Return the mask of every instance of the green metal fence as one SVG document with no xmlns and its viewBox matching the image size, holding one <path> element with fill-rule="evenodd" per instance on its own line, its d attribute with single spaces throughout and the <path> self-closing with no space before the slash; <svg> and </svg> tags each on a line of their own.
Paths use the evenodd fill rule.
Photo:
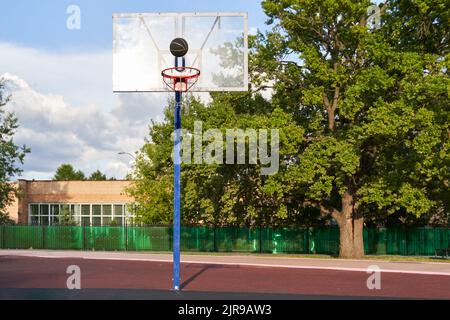
<svg viewBox="0 0 450 320">
<path fill-rule="evenodd" d="M 285 228 L 279 229 L 265 228 L 260 229 L 260 238 L 261 252 L 266 253 L 309 253 L 309 248 L 308 243 L 309 239 L 308 228 L 298 229 L 291 229 Z"/>
<path fill-rule="evenodd" d="M 46 226 L 42 231 L 44 235 L 44 248 L 49 249 L 58 249 L 77 250 L 81 250 L 85 249 L 84 242 L 83 238 L 85 229 L 78 227 L 63 226 L 59 227 L 55 227 L 51 228 Z"/>
<path fill-rule="evenodd" d="M 65 227 L 21 226 L 0 226 L 0 248 L 7 249 L 50 249 L 116 251 L 171 251 L 173 243 L 172 228 L 165 226 L 139 227 Z M 339 254 L 339 229 L 335 227 L 309 228 L 244 228 L 181 227 L 181 250 L 187 252 L 233 252 L 264 253 Z M 407 229 L 365 228 L 364 233 L 364 245 L 366 254 L 381 255 L 416 255 L 427 256 L 434 255 L 437 249 L 450 248 L 450 228 L 423 228 Z"/>
<path fill-rule="evenodd" d="M 2 248 L 21 249 L 42 249 L 46 248 L 46 244 L 44 240 L 44 233 L 45 227 L 14 226 L 2 226 L 3 239 Z"/>
<path fill-rule="evenodd" d="M 238 228 L 228 227 L 226 228 L 218 228 L 213 231 L 215 231 L 214 240 L 215 244 L 214 249 L 219 252 L 260 252 L 260 229 Z"/>
<path fill-rule="evenodd" d="M 373 254 L 382 255 L 386 254 L 391 255 L 416 255 L 427 256 L 434 255 L 437 249 L 445 249 L 450 248 L 450 229 L 446 228 L 418 228 L 410 229 L 404 228 L 388 229 L 383 228 L 379 229 L 364 229 L 364 238 L 366 254 Z"/>
<path fill-rule="evenodd" d="M 129 227 L 127 231 L 127 249 L 133 251 L 170 251 L 172 244 L 172 234 L 171 236 L 172 229 L 169 227 Z"/>
<path fill-rule="evenodd" d="M 339 252 L 339 238 L 340 234 L 339 232 L 339 228 L 335 227 L 329 227 L 327 228 L 318 228 L 312 230 L 312 236 L 310 240 L 310 244 L 312 248 L 312 253 L 323 254 L 328 254 L 337 255 Z"/>
</svg>

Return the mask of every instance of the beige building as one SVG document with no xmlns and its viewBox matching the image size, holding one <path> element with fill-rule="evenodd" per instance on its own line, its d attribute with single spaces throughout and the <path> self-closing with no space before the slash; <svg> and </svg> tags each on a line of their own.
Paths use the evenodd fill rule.
<svg viewBox="0 0 450 320">
<path fill-rule="evenodd" d="M 35 181 L 19 180 L 17 183 L 20 190 L 20 195 L 15 200 L 8 210 L 10 218 L 20 224 L 43 225 L 53 225 L 58 223 L 60 215 L 70 216 L 77 224 L 97 226 L 106 225 L 123 225 L 132 215 L 132 206 L 134 199 L 125 193 L 125 189 L 130 185 L 130 181 Z"/>
</svg>

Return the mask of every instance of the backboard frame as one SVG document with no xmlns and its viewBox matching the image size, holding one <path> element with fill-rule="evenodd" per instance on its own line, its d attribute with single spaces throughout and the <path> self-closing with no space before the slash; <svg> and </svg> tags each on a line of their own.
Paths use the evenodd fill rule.
<svg viewBox="0 0 450 320">
<path fill-rule="evenodd" d="M 174 18 L 174 24 L 175 36 L 183 37 L 185 32 L 185 25 L 186 18 L 195 17 L 216 17 L 214 24 L 208 34 L 205 43 L 207 42 L 211 33 L 215 27 L 216 23 L 223 17 L 229 17 L 242 18 L 243 26 L 243 43 L 242 47 L 243 53 L 243 78 L 242 85 L 238 86 L 223 87 L 201 86 L 194 86 L 191 91 L 194 92 L 225 92 L 248 91 L 249 82 L 248 35 L 248 13 L 244 12 L 184 12 L 182 13 L 169 12 L 165 13 L 117 13 L 113 14 L 113 21 L 117 21 L 120 19 L 141 19 L 143 22 L 150 36 L 148 41 L 153 41 L 154 46 L 158 49 L 158 68 L 162 69 L 153 71 L 158 74 L 168 65 L 167 60 L 165 65 L 161 62 L 159 55 L 164 54 L 170 55 L 169 48 L 159 48 L 154 40 L 148 27 L 145 23 L 145 18 L 160 17 Z M 161 86 L 152 88 L 144 89 L 119 88 L 118 84 L 120 75 L 117 74 L 120 62 L 113 56 L 113 92 L 118 93 L 145 92 L 166 92 L 170 91 L 161 82 Z M 202 51 L 194 48 L 190 51 L 195 53 L 197 58 L 194 61 L 200 56 L 200 61 L 197 67 L 194 62 L 192 65 L 187 64 L 187 66 L 199 68 L 204 75 L 204 70 L 202 70 L 201 59 Z M 118 26 L 113 22 L 113 51 L 115 52 L 119 45 L 117 41 Z"/>
</svg>

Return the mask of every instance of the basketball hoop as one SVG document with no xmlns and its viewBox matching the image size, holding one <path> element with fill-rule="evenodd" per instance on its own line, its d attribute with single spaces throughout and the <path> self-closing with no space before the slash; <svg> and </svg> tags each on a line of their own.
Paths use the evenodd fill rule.
<svg viewBox="0 0 450 320">
<path fill-rule="evenodd" d="M 182 192 L 181 194 L 182 134 L 182 96 L 187 92 L 209 92 L 248 91 L 248 13 L 209 13 L 201 12 L 185 13 L 125 13 L 113 15 L 113 92 L 160 92 L 175 91 L 173 109 L 175 134 L 173 144 L 173 270 L 173 291 L 181 291 L 180 270 L 181 263 L 180 254 Z M 237 56 L 224 62 L 218 55 L 218 48 L 228 48 L 230 39 L 242 39 L 233 46 L 233 53 Z M 184 111 L 188 112 L 192 96 L 186 94 Z M 186 38 L 178 37 L 172 40 L 167 48 L 170 35 L 186 35 Z M 163 81 L 153 75 L 161 71 Z M 220 73 L 223 77 L 216 77 Z M 201 73 L 201 81 L 198 81 Z"/>
<path fill-rule="evenodd" d="M 180 92 L 186 92 L 194 86 L 198 80 L 200 76 L 201 72 L 199 69 L 191 67 L 183 67 L 179 66 L 181 67 L 176 67 L 168 68 L 162 71 L 163 80 L 167 87 L 173 91 Z"/>
</svg>

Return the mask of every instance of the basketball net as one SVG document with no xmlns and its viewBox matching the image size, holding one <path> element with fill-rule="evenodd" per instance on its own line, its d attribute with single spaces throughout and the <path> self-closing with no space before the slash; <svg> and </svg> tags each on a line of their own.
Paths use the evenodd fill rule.
<svg viewBox="0 0 450 320">
<path fill-rule="evenodd" d="M 200 75 L 200 70 L 196 68 L 190 67 L 186 67 L 174 67 L 165 69 L 161 72 L 164 82 L 169 89 L 176 92 L 188 92 L 197 82 Z"/>
<path fill-rule="evenodd" d="M 179 82 L 174 85 L 174 91 L 185 92 L 189 91 L 188 90 L 188 87 L 186 82 L 182 81 L 184 82 Z"/>
</svg>

